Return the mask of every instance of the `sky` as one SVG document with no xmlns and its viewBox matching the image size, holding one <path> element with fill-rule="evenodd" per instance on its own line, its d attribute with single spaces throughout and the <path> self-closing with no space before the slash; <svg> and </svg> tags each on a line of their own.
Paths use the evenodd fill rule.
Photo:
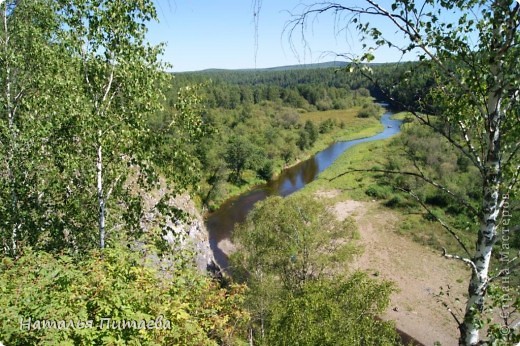
<svg viewBox="0 0 520 346">
<path fill-rule="evenodd" d="M 261 4 L 256 27 L 254 0 L 154 0 L 158 11 L 159 23 L 150 23 L 148 37 L 152 44 L 163 42 L 167 44 L 162 60 L 172 65 L 171 70 L 175 72 L 201 70 L 211 68 L 236 69 L 249 68 L 261 68 L 300 64 L 305 64 L 345 59 L 336 57 L 335 53 L 357 55 L 363 53 L 355 30 L 339 30 L 346 20 L 335 21 L 334 16 L 326 14 L 320 15 L 305 29 L 306 45 L 302 44 L 301 38 L 297 35 L 291 40 L 284 29 L 291 18 L 291 13 L 301 13 L 305 7 L 305 0 L 256 0 Z M 376 52 L 376 62 L 398 61 L 400 57 L 397 52 L 386 50 Z M 375 23 L 392 34 L 392 29 L 381 19 L 381 23 Z"/>
</svg>

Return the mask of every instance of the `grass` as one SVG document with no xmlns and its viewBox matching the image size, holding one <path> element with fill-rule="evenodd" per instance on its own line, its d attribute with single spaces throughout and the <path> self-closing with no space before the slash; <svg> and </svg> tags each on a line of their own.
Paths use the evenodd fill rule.
<svg viewBox="0 0 520 346">
<path fill-rule="evenodd" d="M 414 118 L 414 116 L 409 112 L 400 112 L 396 113 L 391 117 L 392 119 L 401 120 L 405 120 L 410 118 Z"/>
<path fill-rule="evenodd" d="M 349 109 L 341 110 L 316 111 L 304 113 L 299 116 L 302 123 L 308 120 L 318 123 L 329 119 L 338 121 L 338 123 L 342 121 L 346 123 L 352 124 L 358 121 L 362 121 L 367 119 L 357 118 L 357 114 L 361 109 L 361 107 L 353 107 Z"/>
<path fill-rule="evenodd" d="M 398 147 L 390 144 L 393 138 L 385 140 L 360 144 L 346 151 L 326 170 L 320 174 L 318 178 L 297 193 L 310 197 L 319 191 L 333 190 L 340 192 L 328 201 L 332 204 L 351 199 L 361 201 L 377 200 L 387 207 L 396 210 L 399 218 L 397 232 L 402 235 L 408 237 L 421 244 L 439 251 L 444 248 L 453 253 L 461 253 L 460 247 L 453 238 L 438 222 L 427 219 L 423 209 L 400 192 L 396 192 L 391 186 L 380 184 L 379 173 L 361 172 L 344 173 L 351 170 L 362 169 L 382 168 Z M 471 244 L 470 239 L 475 238 L 473 232 L 463 231 L 458 233 L 466 244 Z M 457 221 L 452 219 L 444 214 L 443 217 L 450 221 Z"/>
<path fill-rule="evenodd" d="M 302 123 L 308 120 L 313 121 L 318 127 L 321 122 L 330 119 L 336 121 L 339 125 L 342 121 L 344 124 L 344 128 L 335 127 L 334 130 L 328 133 L 320 134 L 315 144 L 300 157 L 298 161 L 303 160 L 325 149 L 333 143 L 340 141 L 345 141 L 362 138 L 369 137 L 381 132 L 384 128 L 379 119 L 373 118 L 361 118 L 357 117 L 358 112 L 362 107 L 355 107 L 345 110 L 335 110 L 308 112 L 300 115 L 300 119 Z"/>
<path fill-rule="evenodd" d="M 321 190 L 339 190 L 341 192 L 337 198 L 343 199 L 352 199 L 365 201 L 373 198 L 364 193 L 368 188 L 376 186 L 375 174 L 363 172 L 354 172 L 342 175 L 340 175 L 352 169 L 361 169 L 381 167 L 385 164 L 386 152 L 388 149 L 388 144 L 391 139 L 385 140 L 360 144 L 346 151 L 326 170 L 313 182 L 306 186 L 301 192 L 311 194 Z"/>
</svg>

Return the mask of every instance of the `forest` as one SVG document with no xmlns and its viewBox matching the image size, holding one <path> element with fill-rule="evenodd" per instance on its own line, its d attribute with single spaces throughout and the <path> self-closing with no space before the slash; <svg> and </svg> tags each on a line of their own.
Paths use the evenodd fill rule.
<svg viewBox="0 0 520 346">
<path fill-rule="evenodd" d="M 459 3 L 431 1 L 421 9 L 409 1 L 396 1 L 388 11 L 370 0 L 367 8 L 315 3 L 292 20 L 296 26 L 308 21 L 311 14 L 337 10 L 352 13 L 356 29 L 379 46 L 393 44 L 363 16 L 389 16 L 411 41 L 405 50 L 422 52 L 417 61 L 374 64 L 371 49 L 357 61 L 251 70 L 209 70 L 171 74 L 160 58 L 165 47 L 150 45 L 146 39 L 147 25 L 158 17 L 154 1 L 10 0 L 0 2 L 2 25 L 0 31 L 0 242 L 0 345 L 422 345 L 420 333 L 415 335 L 387 314 L 413 315 L 415 307 L 396 306 L 395 299 L 403 285 L 418 277 L 436 275 L 435 263 L 446 263 L 451 277 L 431 289 L 430 302 L 413 302 L 442 312 L 447 338 L 462 345 L 513 345 L 520 342 L 517 255 L 520 249 L 520 204 L 518 200 L 520 115 L 517 66 L 520 41 L 520 6 L 506 1 Z M 204 222 L 225 204 L 274 179 L 337 142 L 371 137 L 385 129 L 380 120 L 389 109 L 402 124 L 398 136 L 353 146 L 304 188 L 289 196 L 270 196 L 258 202 L 227 239 L 229 267 L 220 267 L 215 258 L 211 230 Z M 414 275 L 413 262 L 393 276 L 383 268 L 357 265 L 368 254 L 377 263 L 374 247 L 382 241 L 380 252 L 394 250 L 398 255 L 384 261 L 389 270 L 406 258 L 399 245 L 419 249 L 414 262 L 435 257 L 421 273 Z M 462 15 L 457 28 L 439 21 L 439 13 L 453 9 L 481 11 L 477 21 Z M 467 34 L 477 35 L 480 46 L 469 48 Z M 367 231 L 374 228 L 383 236 L 366 241 Z M 441 337 L 427 340 L 440 344 Z"/>
</svg>

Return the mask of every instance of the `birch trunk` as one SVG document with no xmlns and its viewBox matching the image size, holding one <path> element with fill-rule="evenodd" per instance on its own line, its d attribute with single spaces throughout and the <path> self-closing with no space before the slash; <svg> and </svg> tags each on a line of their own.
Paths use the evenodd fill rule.
<svg viewBox="0 0 520 346">
<path fill-rule="evenodd" d="M 475 255 L 473 259 L 476 270 L 473 271 L 468 290 L 468 299 L 463 323 L 459 326 L 461 335 L 459 342 L 460 345 L 477 345 L 479 341 L 479 327 L 477 322 L 484 307 L 484 301 L 489 278 L 488 274 L 490 261 L 493 247 L 496 237 L 498 211 L 498 197 L 499 171 L 491 174 L 486 184 L 483 211 L 484 214 L 481 219 Z M 498 160 L 493 163 L 499 168 L 499 162 Z"/>
<path fill-rule="evenodd" d="M 459 326 L 460 334 L 459 345 L 477 345 L 480 339 L 479 334 L 479 322 L 480 314 L 484 308 L 484 303 L 489 277 L 489 268 L 493 247 L 495 243 L 500 209 L 500 187 L 502 175 L 501 162 L 501 125 L 506 115 L 501 108 L 501 92 L 502 78 L 500 61 L 498 53 L 495 62 L 491 62 L 490 71 L 496 82 L 489 92 L 487 99 L 486 129 L 487 137 L 487 151 L 484 158 L 483 197 L 479 229 L 475 252 L 472 260 L 475 265 L 468 289 L 468 299 L 463 323 Z M 500 35 L 498 28 L 494 33 L 496 38 Z M 500 48 L 496 40 L 493 48 Z"/>
<path fill-rule="evenodd" d="M 97 175 L 97 193 L 98 197 L 99 217 L 99 244 L 101 249 L 105 248 L 105 199 L 103 189 L 102 169 L 103 165 L 102 158 L 102 146 L 98 144 L 97 153 L 96 171 Z"/>
<path fill-rule="evenodd" d="M 5 87 L 4 94 L 6 106 L 6 113 L 8 120 L 8 136 L 9 134 L 8 145 L 7 160 L 6 165 L 11 196 L 11 217 L 15 219 L 12 225 L 11 238 L 11 242 L 10 246 L 6 246 L 6 250 L 12 255 L 16 255 L 17 250 L 18 230 L 20 227 L 16 216 L 17 212 L 18 198 L 16 191 L 16 178 L 13 169 L 15 157 L 16 136 L 15 115 L 15 108 L 13 104 L 12 91 L 11 70 L 9 60 L 9 38 L 7 22 L 8 21 L 7 4 L 3 10 L 2 17 L 3 23 L 3 30 L 5 35 L 3 39 L 3 45 L 5 57 L 4 65 L 5 69 Z M 0 6 L 2 3 L 0 0 Z"/>
</svg>

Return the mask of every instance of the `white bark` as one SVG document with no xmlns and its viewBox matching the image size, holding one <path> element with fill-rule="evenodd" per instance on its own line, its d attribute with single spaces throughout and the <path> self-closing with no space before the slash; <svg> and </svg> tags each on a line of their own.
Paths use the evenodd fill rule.
<svg viewBox="0 0 520 346">
<path fill-rule="evenodd" d="M 103 165 L 102 158 L 102 146 L 98 144 L 97 153 L 96 171 L 97 175 L 97 193 L 98 197 L 99 217 L 99 245 L 102 250 L 105 246 L 105 201 L 103 189 L 103 184 L 102 169 Z"/>
<path fill-rule="evenodd" d="M 480 218 L 480 225 L 475 254 L 473 258 L 476 269 L 472 274 L 468 290 L 468 299 L 463 323 L 460 327 L 461 337 L 459 341 L 460 345 L 477 345 L 479 341 L 479 328 L 476 324 L 479 313 L 483 311 L 485 297 L 489 279 L 489 267 L 493 248 L 496 238 L 500 208 L 500 187 L 502 174 L 501 159 L 501 125 L 505 117 L 501 104 L 501 89 L 503 82 L 502 67 L 500 61 L 500 54 L 497 50 L 502 48 L 500 44 L 501 30 L 497 27 L 494 31 L 494 37 L 493 48 L 497 53 L 490 65 L 490 72 L 494 79 L 494 83 L 491 87 L 487 96 L 487 114 L 484 115 L 487 120 L 486 126 L 487 142 L 487 151 L 484 158 L 484 169 L 482 210 Z"/>
<path fill-rule="evenodd" d="M 12 91 L 12 77 L 9 59 L 9 36 L 7 23 L 8 19 L 7 9 L 7 5 L 4 6 L 2 15 L 4 36 L 2 41 L 5 57 L 4 65 L 5 71 L 5 87 L 4 94 L 6 105 L 6 110 L 8 122 L 8 128 L 9 138 L 8 143 L 7 162 L 6 162 L 8 177 L 11 193 L 11 217 L 15 217 L 17 212 L 18 198 L 16 191 L 16 178 L 12 167 L 14 167 L 16 139 L 17 136 L 15 122 L 15 108 L 13 104 Z M 17 249 L 18 231 L 20 226 L 17 220 L 12 225 L 10 249 L 7 250 L 13 255 L 16 255 Z M 3 4 L 0 0 L 0 6 Z"/>
<path fill-rule="evenodd" d="M 499 209 L 500 160 L 497 156 L 493 155 L 493 159 L 488 165 L 487 169 L 491 170 L 486 180 L 484 189 L 483 212 L 481 219 L 480 226 L 474 259 L 476 269 L 473 273 L 470 282 L 468 290 L 469 297 L 466 306 L 466 310 L 464 322 L 461 326 L 461 344 L 466 345 L 476 345 L 479 341 L 478 327 L 476 325 L 477 314 L 483 310 L 485 296 L 489 278 L 489 267 L 493 246 L 495 242 Z M 498 154 L 498 148 L 493 149 L 494 154 Z"/>
</svg>

